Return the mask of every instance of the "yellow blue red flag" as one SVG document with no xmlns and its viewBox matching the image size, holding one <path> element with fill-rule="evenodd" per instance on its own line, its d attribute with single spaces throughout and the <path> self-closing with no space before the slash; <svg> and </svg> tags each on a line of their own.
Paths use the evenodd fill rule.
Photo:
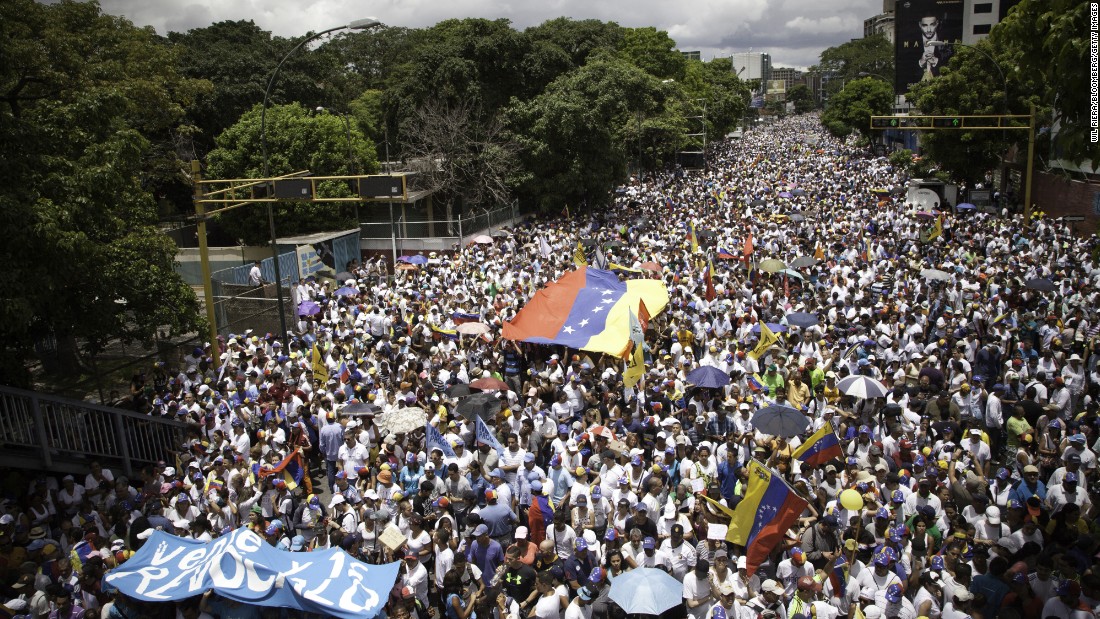
<svg viewBox="0 0 1100 619">
<path fill-rule="evenodd" d="M 668 289 L 662 281 L 653 279 L 633 279 L 621 282 L 615 273 L 590 267 L 583 267 L 565 275 L 537 292 L 512 321 L 504 323 L 503 337 L 510 340 L 542 344 L 556 344 L 578 349 L 609 354 L 618 357 L 624 356 L 630 343 L 630 311 L 634 312 L 643 321 L 660 313 L 669 303 Z"/>
<path fill-rule="evenodd" d="M 796 521 L 808 505 L 781 477 L 756 460 L 752 460 L 749 465 L 748 484 L 745 497 L 736 507 L 730 522 L 727 539 L 745 547 L 747 570 L 750 577 L 762 562 L 783 539 L 787 531 Z"/>
<path fill-rule="evenodd" d="M 797 449 L 793 452 L 792 457 L 809 465 L 818 466 L 832 460 L 843 456 L 843 451 L 838 439 L 830 422 L 826 422 L 819 430 L 812 435 Z"/>
<path fill-rule="evenodd" d="M 294 490 L 300 486 L 305 488 L 307 493 L 312 493 L 312 483 L 304 459 L 296 449 L 273 468 L 257 471 L 260 478 L 277 474 L 286 484 L 288 490 Z"/>
</svg>

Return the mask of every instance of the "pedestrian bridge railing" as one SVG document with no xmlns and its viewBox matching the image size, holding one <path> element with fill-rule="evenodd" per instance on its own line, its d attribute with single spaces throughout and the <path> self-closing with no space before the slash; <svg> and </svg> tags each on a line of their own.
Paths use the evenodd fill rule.
<svg viewBox="0 0 1100 619">
<path fill-rule="evenodd" d="M 129 478 L 144 465 L 161 461 L 174 462 L 173 451 L 179 449 L 185 439 L 186 424 L 148 416 L 129 411 L 13 388 L 0 386 L 0 467 L 76 473 L 86 472 L 90 460 L 98 460 L 107 468 L 125 473 Z"/>
</svg>

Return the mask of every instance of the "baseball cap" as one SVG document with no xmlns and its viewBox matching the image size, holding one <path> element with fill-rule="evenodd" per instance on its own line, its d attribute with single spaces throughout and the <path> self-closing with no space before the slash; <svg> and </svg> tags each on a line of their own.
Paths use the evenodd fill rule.
<svg viewBox="0 0 1100 619">
<path fill-rule="evenodd" d="M 784 589 L 776 580 L 768 579 L 763 582 L 761 586 L 761 590 L 765 592 L 769 592 L 773 593 L 777 595 L 784 595 Z"/>
<path fill-rule="evenodd" d="M 485 524 L 479 524 L 474 528 L 473 535 L 476 537 L 488 534 L 489 530 Z"/>
<path fill-rule="evenodd" d="M 300 551 L 304 546 L 306 542 L 305 538 L 301 535 L 297 535 L 292 538 L 291 543 L 291 551 Z"/>
<path fill-rule="evenodd" d="M 516 540 L 525 539 L 529 536 L 529 531 L 528 527 L 524 526 L 518 526 L 515 531 L 515 536 L 514 536 Z"/>
<path fill-rule="evenodd" d="M 812 576 L 801 576 L 797 582 L 797 589 L 803 591 L 820 591 L 822 587 L 821 583 L 816 582 Z"/>
<path fill-rule="evenodd" d="M 655 539 L 651 537 L 646 537 L 643 541 L 643 549 L 649 550 L 651 549 L 655 549 L 656 545 Z"/>
<path fill-rule="evenodd" d="M 885 594 L 886 600 L 891 603 L 897 603 L 901 601 L 902 596 L 901 587 L 896 582 L 887 587 Z M 807 576 L 802 578 L 808 578 Z"/>
<path fill-rule="evenodd" d="M 575 550 L 579 551 L 583 551 L 588 549 L 588 545 L 586 540 L 582 537 L 577 537 L 574 546 Z"/>
</svg>

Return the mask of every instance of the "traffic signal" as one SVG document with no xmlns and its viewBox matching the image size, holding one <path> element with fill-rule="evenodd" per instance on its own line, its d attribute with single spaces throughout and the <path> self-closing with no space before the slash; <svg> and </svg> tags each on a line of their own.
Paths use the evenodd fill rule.
<svg viewBox="0 0 1100 619">
<path fill-rule="evenodd" d="M 898 119 L 895 117 L 874 117 L 872 120 L 872 128 L 880 128 L 884 129 L 889 128 L 894 128 L 898 127 Z"/>
<path fill-rule="evenodd" d="M 933 119 L 933 128 L 951 128 L 955 129 L 962 128 L 963 125 L 961 117 L 938 117 Z"/>
</svg>

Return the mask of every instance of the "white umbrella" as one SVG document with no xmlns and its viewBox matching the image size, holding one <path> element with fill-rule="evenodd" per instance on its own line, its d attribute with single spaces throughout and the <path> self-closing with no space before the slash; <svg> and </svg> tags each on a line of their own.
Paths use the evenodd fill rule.
<svg viewBox="0 0 1100 619">
<path fill-rule="evenodd" d="M 482 244 L 491 244 L 494 242 L 493 238 L 487 235 L 481 235 L 473 237 L 471 240 L 475 243 Z"/>
<path fill-rule="evenodd" d="M 921 277 L 927 280 L 938 281 L 942 281 L 946 282 L 951 280 L 952 278 L 951 274 L 939 269 L 923 269 L 920 273 Z"/>
<path fill-rule="evenodd" d="M 852 375 L 844 378 L 839 381 L 837 385 L 839 391 L 844 394 L 863 399 L 877 398 L 886 396 L 888 391 L 886 387 L 880 382 L 872 378 L 861 375 Z"/>
<path fill-rule="evenodd" d="M 419 428 L 423 428 L 427 420 L 427 414 L 424 409 L 417 407 L 406 407 L 380 416 L 376 418 L 376 425 L 392 434 L 407 433 Z"/>
<path fill-rule="evenodd" d="M 490 332 L 490 327 L 484 323 L 478 322 L 468 322 L 456 326 L 456 332 L 468 335 L 474 335 L 474 336 L 486 334 Z"/>
</svg>

